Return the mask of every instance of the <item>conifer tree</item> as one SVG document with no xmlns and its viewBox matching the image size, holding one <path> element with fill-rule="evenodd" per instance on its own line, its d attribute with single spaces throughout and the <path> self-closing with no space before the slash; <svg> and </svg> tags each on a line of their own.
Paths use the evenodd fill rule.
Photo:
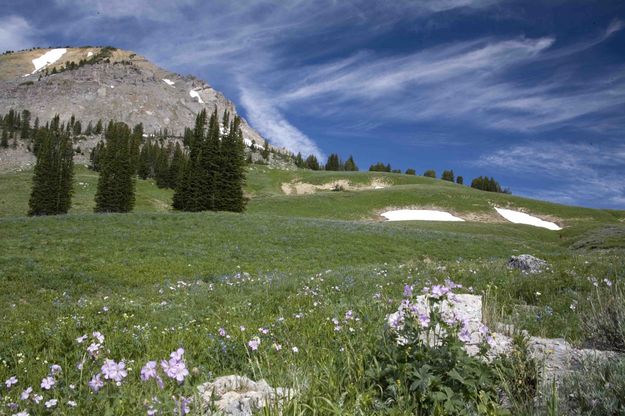
<svg viewBox="0 0 625 416">
<path fill-rule="evenodd" d="M 456 181 L 457 184 L 463 185 L 464 182 L 463 177 L 464 176 L 457 176 Z"/>
<path fill-rule="evenodd" d="M 309 155 L 305 161 L 305 164 L 306 168 L 313 170 L 320 170 L 320 166 L 318 161 L 315 155 Z"/>
<path fill-rule="evenodd" d="M 295 165 L 299 168 L 301 168 L 305 167 L 305 163 L 302 156 L 300 152 L 299 151 L 294 160 Z"/>
<path fill-rule="evenodd" d="M 29 215 L 53 215 L 67 213 L 71 205 L 73 174 L 73 152 L 71 138 L 58 128 L 58 114 L 53 121 L 50 129 L 37 129 L 37 139 L 40 144 L 37 154 L 37 160 L 34 170 L 33 185 L 29 202 Z"/>
<path fill-rule="evenodd" d="M 339 157 L 338 154 L 333 153 L 328 156 L 327 162 L 325 166 L 325 170 L 330 171 L 337 171 L 342 170 L 341 167 L 341 162 Z"/>
<path fill-rule="evenodd" d="M 169 187 L 176 190 L 178 182 L 183 174 L 186 162 L 184 153 L 179 143 L 176 144 L 172 159 L 170 166 L 169 179 Z"/>
<path fill-rule="evenodd" d="M 132 144 L 130 128 L 124 123 L 116 123 L 110 122 L 105 133 L 106 143 L 102 151 L 100 174 L 95 199 L 96 203 L 95 212 L 130 212 L 134 206 L 135 194 L 134 168 L 132 164 L 131 151 Z"/>
<path fill-rule="evenodd" d="M 246 201 L 243 194 L 243 189 L 245 178 L 245 158 L 243 138 L 240 128 L 241 117 L 236 116 L 231 124 L 227 134 L 222 139 L 221 152 L 222 171 L 220 172 L 219 181 L 220 186 L 216 189 L 218 205 L 215 208 L 219 210 L 223 210 L 235 212 L 241 212 L 245 209 Z"/>
<path fill-rule="evenodd" d="M 453 170 L 444 170 L 442 174 L 441 179 L 447 181 L 454 182 L 455 179 Z"/>
<path fill-rule="evenodd" d="M 344 170 L 347 171 L 357 171 L 359 170 L 351 154 L 348 159 L 346 161 L 344 165 Z"/>
<path fill-rule="evenodd" d="M 408 175 L 416 175 L 416 173 L 415 169 L 409 168 L 407 170 L 406 168 L 405 174 Z"/>
<path fill-rule="evenodd" d="M 3 128 L 0 143 L 0 147 L 4 148 L 8 148 L 9 147 L 8 138 L 8 130 L 5 128 Z"/>
<path fill-rule="evenodd" d="M 436 178 L 436 174 L 434 170 L 433 169 L 429 169 L 424 172 L 423 176 L 426 177 Z"/>
</svg>

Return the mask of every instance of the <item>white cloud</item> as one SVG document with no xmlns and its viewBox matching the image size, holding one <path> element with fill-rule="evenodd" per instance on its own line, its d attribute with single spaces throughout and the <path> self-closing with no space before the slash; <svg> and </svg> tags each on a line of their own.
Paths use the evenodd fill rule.
<svg viewBox="0 0 625 416">
<path fill-rule="evenodd" d="M 0 17 L 0 52 L 7 50 L 19 50 L 34 46 L 33 43 L 33 29 L 29 23 L 23 17 L 13 15 L 9 16 Z"/>
<path fill-rule="evenodd" d="M 558 185 L 550 188 L 545 184 L 540 190 L 525 188 L 520 188 L 521 193 L 530 196 L 557 201 L 563 203 L 579 203 L 579 201 L 592 201 L 596 205 L 619 207 L 623 208 L 625 199 L 625 182 L 621 179 L 625 166 L 625 144 L 607 144 L 597 145 L 560 142 L 536 142 L 513 146 L 483 156 L 476 162 L 477 166 L 499 169 L 507 174 L 513 174 L 536 180 L 546 179 Z"/>
<path fill-rule="evenodd" d="M 252 88 L 246 87 L 243 83 L 240 87 L 242 104 L 245 108 L 250 122 L 263 136 L 267 137 L 272 145 L 286 148 L 294 152 L 301 152 L 304 156 L 313 154 L 322 159 L 325 157 L 312 140 L 294 126 L 279 112 L 271 101 Z"/>
<path fill-rule="evenodd" d="M 79 10 L 93 17 L 122 18 L 129 17 L 134 17 L 138 19 L 147 19 L 155 21 L 172 21 L 179 13 L 180 9 L 195 4 L 197 0 L 178 0 L 174 1 L 168 0 L 55 0 L 56 4 L 63 7 L 68 7 L 74 10 Z"/>
</svg>

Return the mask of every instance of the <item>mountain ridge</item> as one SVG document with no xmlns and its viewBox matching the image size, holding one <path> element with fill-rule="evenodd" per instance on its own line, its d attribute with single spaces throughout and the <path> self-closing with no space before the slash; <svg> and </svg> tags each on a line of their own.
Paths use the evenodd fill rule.
<svg viewBox="0 0 625 416">
<path fill-rule="evenodd" d="M 211 87 L 208 83 L 194 76 L 177 74 L 157 66 L 144 57 L 133 52 L 111 47 L 71 47 L 67 48 L 39 48 L 0 55 L 0 113 L 6 113 L 10 110 L 29 110 L 33 119 L 37 116 L 43 123 L 58 114 L 66 121 L 73 115 L 84 123 L 111 120 L 122 121 L 130 125 L 142 123 L 147 134 L 166 131 L 173 136 L 181 136 L 186 127 L 192 127 L 196 116 L 202 109 L 212 112 L 216 107 L 220 118 L 226 109 L 232 115 L 238 115 L 236 106 L 220 92 Z M 263 146 L 266 140 L 243 119 L 241 127 L 245 140 Z M 45 55 L 51 52 L 57 59 L 38 68 L 34 61 L 41 65 Z"/>
</svg>

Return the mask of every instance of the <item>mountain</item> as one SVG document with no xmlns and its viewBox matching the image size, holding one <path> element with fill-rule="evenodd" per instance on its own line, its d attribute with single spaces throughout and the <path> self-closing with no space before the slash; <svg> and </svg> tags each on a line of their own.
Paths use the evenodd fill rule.
<svg viewBox="0 0 625 416">
<path fill-rule="evenodd" d="M 62 120 L 67 120 L 73 115 L 85 125 L 91 120 L 94 124 L 100 119 L 104 121 L 114 119 L 132 125 L 143 123 L 146 133 L 157 133 L 166 129 L 170 135 L 182 135 L 184 128 L 193 126 L 196 114 L 205 108 L 210 114 L 216 106 L 220 117 L 226 109 L 233 115 L 237 114 L 234 104 L 221 93 L 202 80 L 192 76 L 183 76 L 161 68 L 136 53 L 111 47 L 81 47 L 77 48 L 32 49 L 25 51 L 5 53 L 0 58 L 0 114 L 6 114 L 10 109 L 31 111 L 33 121 L 37 116 L 43 123 L 59 113 Z M 252 141 L 264 146 L 264 138 L 243 120 L 241 127 L 248 146 Z"/>
</svg>

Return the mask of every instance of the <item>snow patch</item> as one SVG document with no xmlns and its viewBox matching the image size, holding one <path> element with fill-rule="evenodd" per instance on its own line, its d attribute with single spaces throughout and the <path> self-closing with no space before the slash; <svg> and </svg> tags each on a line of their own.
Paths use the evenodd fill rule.
<svg viewBox="0 0 625 416">
<path fill-rule="evenodd" d="M 253 145 L 252 141 L 250 139 L 244 138 L 243 140 L 244 144 L 248 147 L 252 147 Z"/>
<path fill-rule="evenodd" d="M 413 210 L 406 209 L 402 210 L 387 211 L 381 214 L 384 217 L 389 221 L 408 221 L 412 220 L 427 221 L 451 221 L 460 222 L 464 221 L 463 219 L 455 216 L 447 212 L 434 210 Z"/>
<path fill-rule="evenodd" d="M 200 96 L 200 95 L 197 91 L 193 90 L 191 90 L 190 89 L 189 94 L 192 98 L 197 98 L 199 103 L 202 104 L 204 104 L 204 102 Z"/>
<path fill-rule="evenodd" d="M 87 58 L 91 57 L 92 55 L 93 57 L 93 52 L 91 51 L 90 50 L 87 54 Z"/>
<path fill-rule="evenodd" d="M 496 211 L 503 217 L 507 220 L 513 223 L 530 225 L 538 227 L 545 228 L 551 230 L 559 230 L 563 229 L 553 222 L 545 221 L 541 219 L 522 212 L 516 211 L 500 208 L 495 207 Z"/>
<path fill-rule="evenodd" d="M 165 83 L 173 87 L 175 84 L 176 83 L 168 79 L 162 79 Z"/>
<path fill-rule="evenodd" d="M 59 48 L 57 49 L 53 49 L 47 52 L 38 58 L 33 59 L 32 62 L 35 68 L 32 74 L 57 61 L 68 51 L 64 48 Z"/>
</svg>

